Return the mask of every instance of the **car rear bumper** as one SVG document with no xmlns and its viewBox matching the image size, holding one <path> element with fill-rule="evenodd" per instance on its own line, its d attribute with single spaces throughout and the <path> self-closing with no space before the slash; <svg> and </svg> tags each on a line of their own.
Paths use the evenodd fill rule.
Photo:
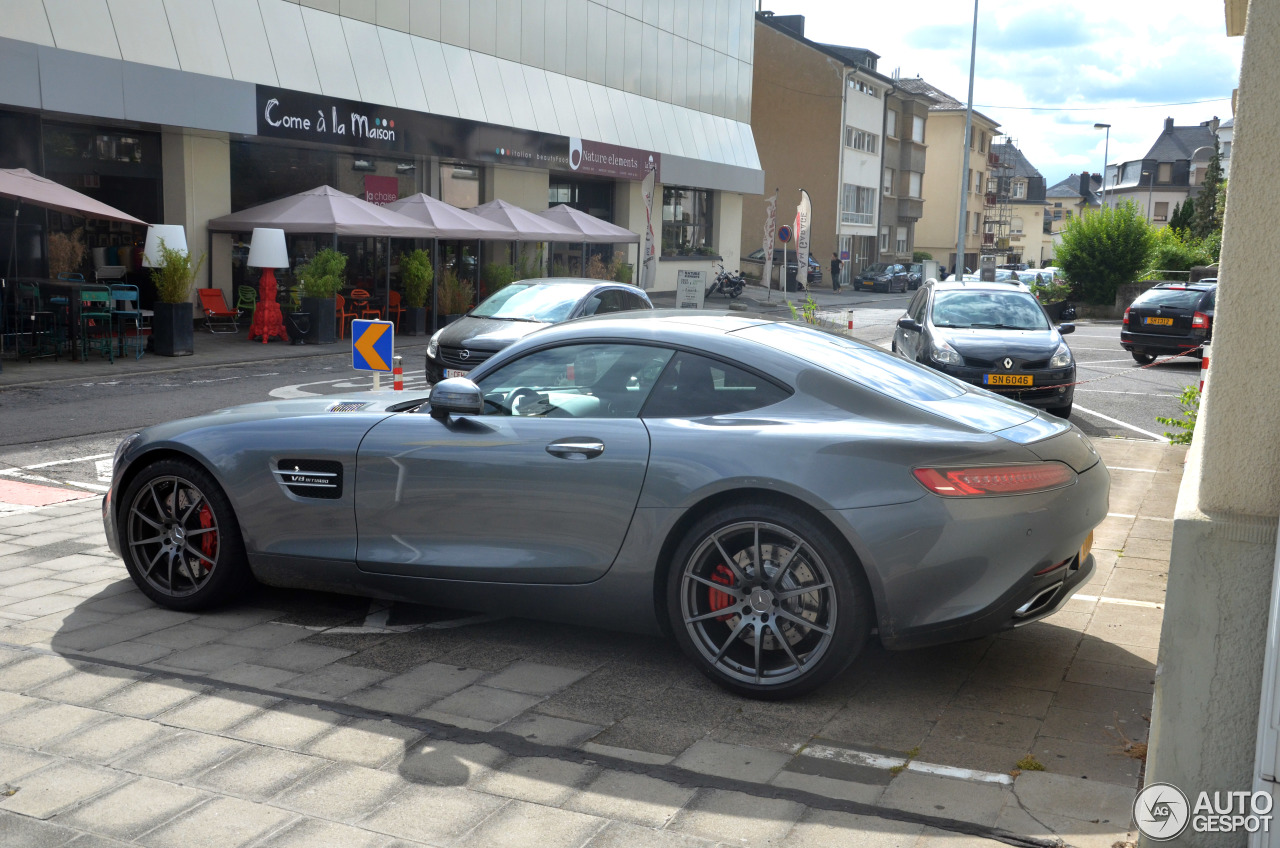
<svg viewBox="0 0 1280 848">
<path fill-rule="evenodd" d="M 1122 330 L 1121 335 L 1121 345 L 1126 351 L 1153 354 L 1173 354 L 1192 351 L 1207 342 L 1207 336 L 1202 334 L 1187 335 L 1138 333 Z"/>
</svg>

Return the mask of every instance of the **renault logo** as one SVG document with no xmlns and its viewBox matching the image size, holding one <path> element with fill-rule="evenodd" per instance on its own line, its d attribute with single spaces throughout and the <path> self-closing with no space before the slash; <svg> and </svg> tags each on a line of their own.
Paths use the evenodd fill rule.
<svg viewBox="0 0 1280 848">
<path fill-rule="evenodd" d="M 464 361 L 469 359 L 471 354 L 468 349 L 462 349 L 459 355 L 459 358 Z"/>
<path fill-rule="evenodd" d="M 1003 361 L 1004 368 L 1007 370 L 1011 369 L 1014 363 L 1011 358 L 1006 357 Z"/>
</svg>

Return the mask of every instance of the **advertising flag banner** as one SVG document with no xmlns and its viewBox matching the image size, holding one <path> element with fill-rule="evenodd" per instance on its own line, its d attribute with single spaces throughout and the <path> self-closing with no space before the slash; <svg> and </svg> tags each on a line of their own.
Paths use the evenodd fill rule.
<svg viewBox="0 0 1280 848">
<path fill-rule="evenodd" d="M 653 197 L 655 189 L 656 169 L 651 167 L 642 182 L 642 193 L 646 209 L 646 227 L 642 241 L 640 285 L 643 290 L 652 290 L 655 284 L 657 265 L 657 248 L 652 220 L 653 202 Z"/>
<path fill-rule="evenodd" d="M 798 271 L 797 278 L 800 283 L 806 286 L 808 285 L 808 269 L 811 220 L 811 203 L 810 198 L 806 191 L 801 189 L 801 200 L 797 207 L 796 222 L 797 262 Z"/>
<path fill-rule="evenodd" d="M 775 194 L 766 202 L 766 214 L 762 245 L 764 253 L 764 260 L 762 276 L 762 284 L 771 292 L 771 278 L 773 259 L 773 247 L 777 225 L 776 214 L 777 190 Z"/>
</svg>

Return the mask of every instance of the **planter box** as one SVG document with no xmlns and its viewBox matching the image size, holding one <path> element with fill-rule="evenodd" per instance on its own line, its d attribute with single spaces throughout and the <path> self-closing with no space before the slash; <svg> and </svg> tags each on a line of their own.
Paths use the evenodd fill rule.
<svg viewBox="0 0 1280 848">
<path fill-rule="evenodd" d="M 420 336 L 427 335 L 427 321 L 429 310 L 424 308 L 407 307 L 401 324 L 403 333 L 410 336 Z"/>
<path fill-rule="evenodd" d="M 189 302 L 181 303 L 167 303 L 157 302 L 153 305 L 152 334 L 154 352 L 159 355 L 172 356 L 192 355 L 194 346 L 193 304 Z"/>
<path fill-rule="evenodd" d="M 336 311 L 334 298 L 303 297 L 301 302 L 303 311 L 310 315 L 310 326 L 305 337 L 306 344 L 336 344 Z"/>
</svg>

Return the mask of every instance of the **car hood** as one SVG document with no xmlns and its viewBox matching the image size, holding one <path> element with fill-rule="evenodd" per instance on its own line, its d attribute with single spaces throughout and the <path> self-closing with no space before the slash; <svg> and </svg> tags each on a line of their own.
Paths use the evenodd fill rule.
<svg viewBox="0 0 1280 848">
<path fill-rule="evenodd" d="M 481 318 L 470 316 L 464 316 L 448 325 L 439 338 L 439 344 L 451 347 L 465 347 L 479 350 L 498 351 L 534 332 L 550 325 L 548 323 Z"/>
<path fill-rule="evenodd" d="M 950 329 L 933 327 L 934 339 L 945 341 L 963 356 L 988 360 L 1003 356 L 1010 356 L 1020 359 L 1039 359 L 1053 356 L 1062 340 L 1059 333 L 1054 329 L 1033 331 L 978 329 Z"/>
</svg>

